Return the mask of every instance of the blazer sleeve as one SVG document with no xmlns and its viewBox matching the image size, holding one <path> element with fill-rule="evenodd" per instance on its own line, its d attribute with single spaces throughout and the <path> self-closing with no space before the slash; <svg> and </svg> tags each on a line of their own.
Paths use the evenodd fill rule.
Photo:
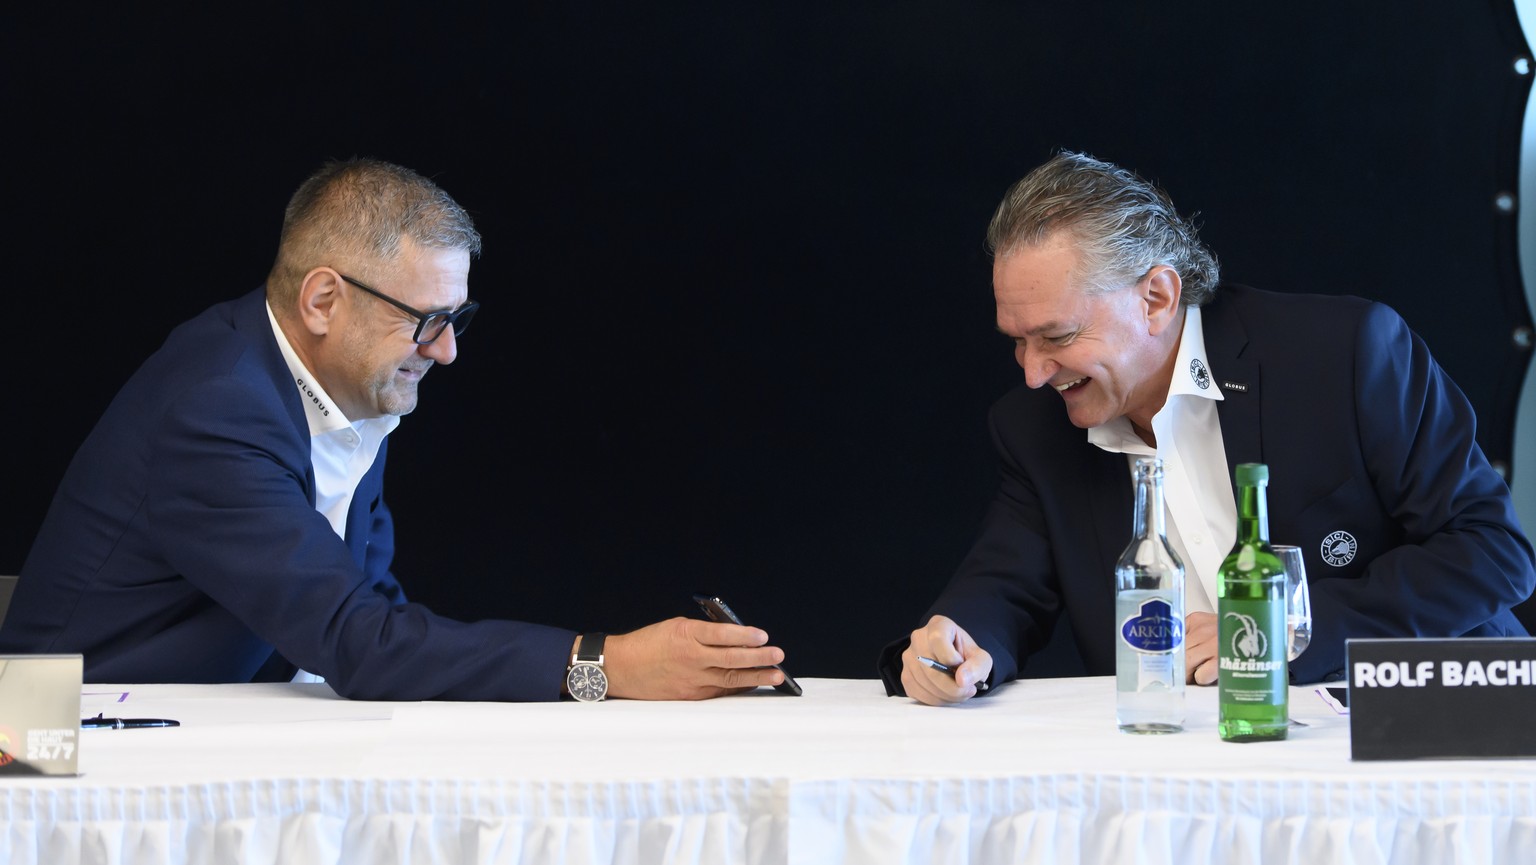
<svg viewBox="0 0 1536 865">
<path fill-rule="evenodd" d="M 1382 507 L 1401 530 L 1401 542 L 1369 562 L 1359 579 L 1314 580 L 1312 587 L 1314 641 L 1292 666 L 1297 681 L 1316 680 L 1343 670 L 1345 637 L 1460 636 L 1491 622 L 1508 621 L 1511 633 L 1522 634 L 1508 610 L 1529 596 L 1536 584 L 1532 547 L 1520 530 L 1506 484 L 1490 466 L 1475 439 L 1475 415 L 1467 399 L 1433 359 L 1423 341 L 1390 308 L 1373 303 L 1361 318 L 1354 353 L 1354 413 L 1367 470 Z"/>
<path fill-rule="evenodd" d="M 1049 531 L 1041 498 L 1030 475 L 1016 451 L 1028 445 L 1010 438 L 1018 425 L 1004 420 L 1001 404 L 992 410 L 989 423 L 1001 467 L 1000 486 L 985 516 L 979 536 L 946 587 L 922 619 L 925 624 L 933 615 L 944 615 L 959 624 L 994 660 L 989 682 L 995 684 L 1015 679 L 1025 658 L 1046 644 L 1062 605 L 1056 568 L 1052 561 Z M 905 637 L 886 646 L 879 659 L 879 670 L 889 695 L 905 694 L 900 684 L 901 654 L 911 641 Z M 995 693 L 995 687 L 980 694 Z"/>
<path fill-rule="evenodd" d="M 274 409 L 271 393 L 231 375 L 209 380 L 188 391 L 167 410 L 152 449 L 145 507 L 150 530 L 175 570 L 291 661 L 324 677 L 341 696 L 366 699 L 557 700 L 573 632 L 511 621 L 460 622 L 436 615 L 420 605 L 405 603 L 388 568 L 393 542 L 389 513 L 381 499 L 371 518 L 369 551 L 363 568 L 310 502 L 305 489 L 309 442 L 295 435 L 284 411 Z"/>
</svg>

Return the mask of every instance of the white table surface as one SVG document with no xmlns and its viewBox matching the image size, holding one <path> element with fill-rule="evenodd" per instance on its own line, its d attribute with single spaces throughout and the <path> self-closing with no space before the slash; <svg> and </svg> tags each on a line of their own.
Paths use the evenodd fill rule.
<svg viewBox="0 0 1536 865">
<path fill-rule="evenodd" d="M 273 862 L 1013 862 L 1536 862 L 1536 760 L 1351 762 L 1347 723 L 1308 688 L 1292 688 L 1292 717 L 1308 724 L 1280 743 L 1232 744 L 1217 739 L 1215 689 L 1190 689 L 1186 733 L 1149 738 L 1116 730 L 1112 678 L 1020 681 L 958 708 L 936 709 L 885 696 L 878 680 L 807 679 L 802 699 L 766 691 L 700 703 L 486 704 L 357 702 L 338 699 L 323 685 L 87 686 L 83 715 L 177 718 L 180 728 L 82 731 L 79 778 L 0 778 L 0 861 L 4 863 Z"/>
</svg>

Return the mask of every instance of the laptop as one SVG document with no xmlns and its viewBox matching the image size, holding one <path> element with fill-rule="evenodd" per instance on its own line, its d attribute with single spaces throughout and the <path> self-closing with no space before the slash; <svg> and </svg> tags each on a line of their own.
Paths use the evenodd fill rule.
<svg viewBox="0 0 1536 865">
<path fill-rule="evenodd" d="M 83 672 L 83 655 L 0 655 L 0 775 L 78 775 L 78 744 L 81 718 L 80 707 Z"/>
</svg>

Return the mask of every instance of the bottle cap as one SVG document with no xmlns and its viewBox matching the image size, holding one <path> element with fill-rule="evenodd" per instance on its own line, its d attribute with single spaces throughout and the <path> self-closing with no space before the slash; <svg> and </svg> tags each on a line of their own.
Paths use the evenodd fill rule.
<svg viewBox="0 0 1536 865">
<path fill-rule="evenodd" d="M 1267 464 L 1257 463 L 1240 463 L 1235 468 L 1235 476 L 1236 484 L 1240 486 L 1251 486 L 1268 483 L 1269 476 Z"/>
</svg>

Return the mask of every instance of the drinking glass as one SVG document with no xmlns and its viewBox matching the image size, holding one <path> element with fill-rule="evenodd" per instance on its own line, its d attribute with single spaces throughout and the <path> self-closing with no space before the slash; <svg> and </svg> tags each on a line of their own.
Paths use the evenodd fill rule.
<svg viewBox="0 0 1536 865">
<path fill-rule="evenodd" d="M 1293 661 L 1309 646 L 1312 628 L 1310 598 L 1301 548 L 1294 546 L 1276 545 L 1271 547 L 1284 566 L 1286 577 L 1286 603 L 1288 642 L 1288 660 Z"/>
</svg>

